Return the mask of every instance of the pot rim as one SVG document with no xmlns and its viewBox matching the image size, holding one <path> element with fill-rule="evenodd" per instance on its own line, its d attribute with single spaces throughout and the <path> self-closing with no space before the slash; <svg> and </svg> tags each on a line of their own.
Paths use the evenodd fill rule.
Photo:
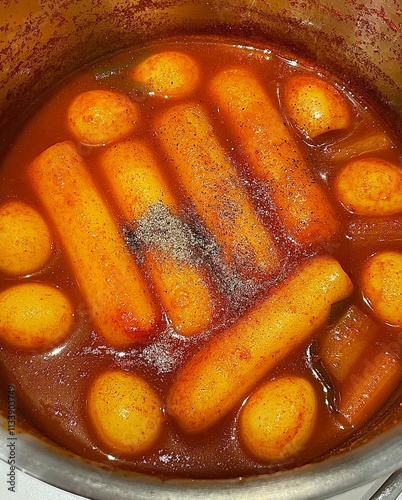
<svg viewBox="0 0 402 500">
<path fill-rule="evenodd" d="M 340 452 L 323 460 L 293 469 L 266 475 L 228 479 L 164 479 L 126 471 L 114 470 L 81 458 L 24 431 L 11 438 L 7 431 L 7 422 L 3 417 L 0 432 L 0 459 L 7 463 L 8 450 L 7 445 L 10 439 L 16 439 L 16 468 L 37 479 L 66 491 L 96 500 L 115 498 L 121 500 L 132 499 L 145 500 L 157 498 L 161 500 L 178 500 L 183 498 L 193 500 L 213 498 L 215 500 L 225 499 L 229 496 L 234 500 L 241 500 L 245 498 L 274 500 L 321 499 L 350 490 L 389 474 L 402 466 L 402 423 L 397 425 L 358 447 Z"/>
</svg>

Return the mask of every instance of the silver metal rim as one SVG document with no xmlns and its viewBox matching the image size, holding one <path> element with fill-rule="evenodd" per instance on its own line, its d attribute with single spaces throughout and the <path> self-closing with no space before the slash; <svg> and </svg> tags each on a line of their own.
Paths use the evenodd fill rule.
<svg viewBox="0 0 402 500">
<path fill-rule="evenodd" d="M 132 473 L 110 470 L 63 451 L 55 446 L 48 445 L 32 435 L 17 434 L 17 468 L 26 473 L 49 484 L 73 493 L 96 500 L 125 499 L 145 499 L 176 500 L 185 498 L 189 500 L 198 499 L 209 499 L 220 500 L 229 496 L 234 500 L 247 498 L 276 500 L 321 499 L 344 492 L 388 474 L 402 466 L 402 424 L 400 424 L 355 449 L 343 452 L 316 463 L 291 470 L 263 476 L 225 480 L 193 480 L 163 479 Z M 9 436 L 3 425 L 0 432 L 0 458 L 7 463 L 7 444 Z"/>
</svg>

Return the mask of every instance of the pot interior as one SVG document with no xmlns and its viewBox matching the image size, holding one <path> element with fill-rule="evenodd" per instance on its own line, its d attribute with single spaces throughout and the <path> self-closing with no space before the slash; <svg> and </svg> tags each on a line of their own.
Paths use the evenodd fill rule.
<svg viewBox="0 0 402 500">
<path fill-rule="evenodd" d="M 368 8 L 352 0 L 337 3 L 336 8 L 331 1 L 277 1 L 215 0 L 211 2 L 199 1 L 191 2 L 168 0 L 155 1 L 151 3 L 110 0 L 102 3 L 77 0 L 47 3 L 40 7 L 33 1 L 18 1 L 2 7 L 0 30 L 2 41 L 0 108 L 0 126 L 6 130 L 37 96 L 66 74 L 95 59 L 113 51 L 175 34 L 196 33 L 225 33 L 251 39 L 255 38 L 278 44 L 302 54 L 312 61 L 330 70 L 357 91 L 361 90 L 387 107 L 391 118 L 399 131 L 402 106 L 400 101 L 401 81 L 400 62 L 402 58 L 400 36 L 400 11 L 393 1 L 373 1 Z"/>
<path fill-rule="evenodd" d="M 107 2 L 72 0 L 68 2 L 47 2 L 39 6 L 35 0 L 21 1 L 0 7 L 0 19 L 7 21 L 1 23 L 0 128 L 3 132 L 2 143 L 6 144 L 32 103 L 44 92 L 66 75 L 111 52 L 166 37 L 184 34 L 222 34 L 279 45 L 329 70 L 348 85 L 357 95 L 362 94 L 386 114 L 389 125 L 399 134 L 402 130 L 402 75 L 400 63 L 402 59 L 401 11 L 393 1 L 374 1 L 367 7 L 350 0 L 333 5 L 331 1 L 274 1 L 222 0 L 189 2 L 170 0 L 136 2 L 111 0 Z M 267 482 L 273 489 L 271 499 L 280 493 L 281 484 L 295 482 L 288 490 L 290 498 L 305 497 L 309 494 L 302 485 L 306 477 L 314 477 L 312 489 L 319 495 L 319 482 L 329 474 L 331 478 L 328 483 L 329 493 L 356 485 L 373 478 L 362 472 L 361 465 L 365 453 L 370 466 L 367 470 L 380 475 L 397 467 L 400 441 L 394 426 L 401 416 L 397 409 L 391 416 L 387 412 L 371 432 L 371 440 L 367 445 L 365 436 L 354 444 L 350 460 L 355 472 L 340 487 L 338 474 L 347 474 L 346 469 L 341 467 L 342 455 L 303 468 L 297 471 L 276 475 Z M 190 498 L 205 495 L 206 490 L 225 492 L 241 487 L 238 480 L 225 482 L 200 483 L 196 488 L 170 481 L 164 484 L 156 480 L 157 488 L 167 489 L 173 495 L 180 495 L 184 487 Z M 108 493 L 100 492 L 96 483 L 100 472 L 90 464 L 85 464 L 86 480 L 81 477 L 80 467 L 73 458 L 74 479 L 88 482 L 81 491 L 70 482 L 68 488 L 82 494 L 94 493 L 101 498 L 108 498 Z M 65 487 L 56 470 L 48 464 L 48 448 L 39 452 L 39 459 L 45 463 L 55 484 Z M 153 498 L 155 483 L 151 480 L 136 477 L 144 489 L 143 498 Z M 375 448 L 388 449 L 388 460 L 384 456 L 381 463 L 374 463 Z M 122 498 L 125 494 L 121 485 L 127 486 L 127 476 L 118 476 Z M 26 446 L 31 454 L 37 445 L 29 437 Z M 258 486 L 251 479 L 247 487 L 252 489 Z M 399 396 L 395 396 L 394 406 L 398 408 Z M 56 459 L 65 462 L 65 456 Z"/>
</svg>

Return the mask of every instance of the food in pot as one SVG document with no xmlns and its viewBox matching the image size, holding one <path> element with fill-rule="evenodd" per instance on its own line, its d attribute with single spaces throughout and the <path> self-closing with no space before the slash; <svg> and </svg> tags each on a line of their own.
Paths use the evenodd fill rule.
<svg viewBox="0 0 402 500">
<path fill-rule="evenodd" d="M 82 143 L 93 145 L 99 145 L 111 142 L 125 137 L 131 134 L 136 127 L 139 116 L 137 105 L 133 102 L 124 94 L 112 91 L 100 90 L 92 90 L 80 94 L 73 100 L 67 112 L 68 121 L 71 132 L 76 139 Z"/>
<path fill-rule="evenodd" d="M 335 87 L 318 76 L 312 75 L 296 75 L 287 81 L 283 91 L 283 101 L 290 118 L 295 124 L 300 131 L 310 138 L 315 138 L 329 131 L 348 129 L 352 124 L 352 115 L 350 105 L 347 98 L 340 93 Z"/>
<path fill-rule="evenodd" d="M 166 151 L 167 159 L 173 161 L 176 179 L 184 188 L 189 201 L 194 204 L 199 216 L 222 250 L 222 258 L 228 266 L 233 268 L 241 275 L 247 276 L 270 275 L 279 269 L 279 252 L 269 230 L 265 228 L 256 215 L 246 190 L 243 186 L 232 164 L 226 156 L 203 109 L 198 105 L 190 104 L 170 108 L 157 119 L 156 131 Z"/>
<path fill-rule="evenodd" d="M 243 148 L 254 175 L 267 190 L 280 220 L 291 237 L 301 244 L 307 244 L 330 238 L 338 229 L 338 219 L 318 178 L 311 171 L 302 152 L 289 131 L 284 117 L 277 108 L 252 72 L 247 68 L 232 68 L 217 74 L 212 81 L 212 94 L 223 114 L 228 116 L 227 125 L 234 129 L 238 143 Z"/>
<path fill-rule="evenodd" d="M 353 213 L 363 215 L 390 215 L 402 212 L 402 170 L 396 165 L 380 158 L 364 158 L 356 159 L 347 164 L 339 171 L 335 184 L 335 190 L 339 200 L 347 209 Z"/>
<path fill-rule="evenodd" d="M 372 256 L 367 260 L 362 277 L 362 290 L 365 297 L 370 304 L 374 312 L 386 323 L 396 326 L 402 326 L 402 253 L 394 251 L 382 251 Z"/>
<path fill-rule="evenodd" d="M 353 287 L 351 281 L 334 259 L 319 256 L 311 258 L 297 268 L 296 272 L 274 289 L 264 301 L 260 302 L 234 324 L 209 341 L 205 347 L 197 352 L 179 373 L 170 391 L 167 403 L 168 409 L 187 433 L 193 433 L 206 429 L 226 415 L 235 405 L 241 402 L 264 375 L 273 369 L 288 354 L 309 337 L 316 328 L 324 323 L 329 314 L 331 305 L 345 299 L 351 294 Z"/>
<path fill-rule="evenodd" d="M 50 259 L 52 255 L 52 237 L 46 223 L 40 214 L 29 205 L 17 200 L 11 200 L 1 205 L 0 210 L 0 268 L 3 273 L 12 276 L 22 276 L 33 273 L 44 267 Z"/>
<path fill-rule="evenodd" d="M 112 452 L 117 451 L 126 455 L 139 455 L 153 445 L 161 431 L 163 424 L 163 418 L 162 405 L 154 391 L 140 376 L 123 371 L 112 370 L 101 374 L 93 383 L 89 389 L 88 396 L 88 414 L 100 439 Z"/>
<path fill-rule="evenodd" d="M 260 474 L 295 467 L 336 451 L 373 425 L 381 411 L 391 407 L 402 378 L 401 343 L 402 208 L 401 144 L 373 106 L 325 70 L 281 49 L 240 40 L 211 37 L 185 37 L 161 41 L 117 53 L 80 70 L 52 90 L 36 106 L 2 157 L 0 195 L 0 373 L 7 384 L 14 384 L 19 414 L 64 448 L 108 466 L 162 476 L 198 478 L 222 478 Z"/>
<path fill-rule="evenodd" d="M 151 248 L 145 249 L 143 257 L 145 266 L 159 295 L 162 304 L 175 330 L 181 334 L 188 336 L 201 333 L 210 325 L 213 315 L 214 301 L 206 281 L 204 269 L 189 258 L 191 251 L 185 227 L 178 219 L 180 208 L 163 177 L 161 170 L 152 152 L 145 143 L 130 139 L 117 144 L 105 151 L 100 160 L 101 167 L 127 221 L 146 220 L 147 213 L 159 211 L 164 217 L 165 224 L 170 225 L 167 236 L 161 244 L 154 243 Z M 161 229 L 160 221 L 156 220 L 157 228 L 143 226 L 137 227 L 137 236 L 142 233 L 147 234 L 151 231 L 156 233 Z M 176 225 L 173 238 L 173 225 Z M 168 239 L 170 244 L 167 249 Z"/>
<path fill-rule="evenodd" d="M 68 334 L 73 323 L 73 310 L 69 301 L 62 291 L 48 284 L 33 282 L 28 282 L 15 285 L 2 291 L 0 295 L 0 338 L 7 344 L 14 348 L 24 350 L 37 350 L 48 349 L 61 341 Z"/>
<path fill-rule="evenodd" d="M 317 409 L 317 398 L 315 390 L 307 380 L 297 377 L 282 377 L 268 382 L 260 387 L 250 396 L 240 414 L 239 421 L 239 435 L 248 451 L 259 459 L 265 461 L 282 461 L 297 454 L 302 452 L 312 433 L 316 423 Z"/>
<path fill-rule="evenodd" d="M 101 334 L 107 339 L 109 344 L 118 347 L 129 345 L 147 336 L 156 322 L 158 313 L 147 284 L 127 246 L 111 214 L 86 169 L 84 161 L 71 142 L 60 142 L 45 150 L 30 166 L 27 173 L 33 187 L 59 232 L 64 250 L 68 254 L 80 287 Z"/>
<path fill-rule="evenodd" d="M 190 55 L 180 51 L 171 50 L 154 53 L 128 71 L 128 76 L 135 82 L 140 82 L 146 85 L 148 92 L 157 97 L 168 98 L 183 98 L 192 95 L 195 90 L 200 83 L 200 71 L 197 62 Z"/>
</svg>

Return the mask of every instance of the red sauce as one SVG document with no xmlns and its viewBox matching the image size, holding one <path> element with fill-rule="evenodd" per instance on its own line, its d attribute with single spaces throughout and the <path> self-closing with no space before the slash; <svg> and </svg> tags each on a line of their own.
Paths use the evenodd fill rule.
<svg viewBox="0 0 402 500">
<path fill-rule="evenodd" d="M 331 159 L 331 152 L 348 137 L 355 142 L 373 133 L 383 133 L 391 139 L 392 147 L 374 154 L 396 164 L 400 164 L 401 148 L 384 121 L 358 96 L 354 96 L 329 74 L 275 48 L 251 47 L 243 40 L 229 42 L 219 38 L 186 38 L 165 41 L 115 54 L 71 76 L 44 97 L 8 148 L 1 166 L 0 203 L 13 198 L 22 200 L 39 210 L 51 228 L 54 238 L 54 257 L 45 268 L 31 276 L 19 278 L 0 277 L 0 291 L 18 282 L 29 281 L 50 283 L 60 288 L 70 299 L 75 309 L 75 326 L 63 344 L 44 352 L 21 352 L 5 344 L 0 346 L 0 371 L 9 382 L 15 384 L 19 410 L 42 433 L 62 446 L 80 455 L 108 465 L 157 475 L 199 478 L 222 478 L 264 473 L 300 465 L 327 454 L 345 442 L 357 429 L 347 423 L 331 404 L 342 392 L 342 386 L 326 372 L 333 395 L 328 395 L 325 379 L 317 368 L 321 343 L 331 325 L 336 322 L 351 304 L 355 304 L 378 325 L 374 339 L 353 367 L 352 380 L 369 365 L 379 349 L 400 345 L 397 338 L 402 329 L 388 326 L 378 320 L 360 291 L 360 274 L 366 258 L 381 249 L 402 250 L 400 215 L 388 217 L 389 225 L 380 220 L 382 239 L 377 242 L 376 219 L 351 215 L 339 205 L 333 193 L 333 181 L 340 163 Z M 210 328 L 197 337 L 185 338 L 169 328 L 165 317 L 160 324 L 156 335 L 147 342 L 122 350 L 112 348 L 98 335 L 70 264 L 65 257 L 57 230 L 47 216 L 26 177 L 28 165 L 44 150 L 57 142 L 74 139 L 67 126 L 66 110 L 75 96 L 87 90 L 114 87 L 127 92 L 140 105 L 142 121 L 134 135 L 146 138 L 161 165 L 167 164 L 152 125 L 162 111 L 172 105 L 169 99 L 155 99 L 138 88 L 128 89 L 124 71 L 118 76 L 99 78 L 106 67 L 116 68 L 135 63 L 148 55 L 166 49 L 182 51 L 192 56 L 200 67 L 203 83 L 191 99 L 204 105 L 213 124 L 216 135 L 245 183 L 260 219 L 270 230 L 284 254 L 283 267 L 278 275 L 257 284 L 240 282 L 233 292 L 226 286 L 214 261 L 206 263 L 217 312 Z M 264 380 L 290 374 L 306 377 L 316 389 L 319 405 L 316 429 L 303 452 L 284 463 L 260 463 L 243 449 L 236 430 L 240 404 L 209 430 L 191 437 L 182 433 L 172 418 L 167 413 L 162 435 L 151 449 L 139 457 L 112 456 L 96 435 L 87 416 L 86 395 L 90 385 L 97 375 L 110 368 L 119 368 L 142 375 L 164 401 L 178 370 L 205 342 L 234 322 L 258 301 L 267 296 L 274 285 L 296 269 L 301 261 L 318 253 L 330 253 L 337 259 L 355 284 L 355 292 L 346 302 L 334 308 L 329 325 L 324 325 L 305 343 L 286 357 Z M 221 69 L 236 65 L 248 67 L 255 73 L 282 115 L 315 176 L 322 180 L 329 199 L 342 225 L 342 232 L 324 245 L 299 246 L 290 239 L 278 221 L 277 214 L 266 200 L 266 193 L 255 179 L 249 165 L 209 95 L 207 82 Z M 353 126 L 345 130 L 327 133 L 314 140 L 307 139 L 293 128 L 281 101 L 283 85 L 289 76 L 296 73 L 317 74 L 337 87 L 348 101 L 353 111 Z M 89 147 L 76 143 L 96 184 L 122 230 L 127 224 L 99 168 L 99 156 L 107 146 Z M 197 234 L 205 232 L 174 177 L 169 176 L 170 187 L 182 204 L 184 218 L 191 223 L 196 220 Z M 359 220 L 363 230 L 350 232 L 356 225 Z"/>
</svg>

